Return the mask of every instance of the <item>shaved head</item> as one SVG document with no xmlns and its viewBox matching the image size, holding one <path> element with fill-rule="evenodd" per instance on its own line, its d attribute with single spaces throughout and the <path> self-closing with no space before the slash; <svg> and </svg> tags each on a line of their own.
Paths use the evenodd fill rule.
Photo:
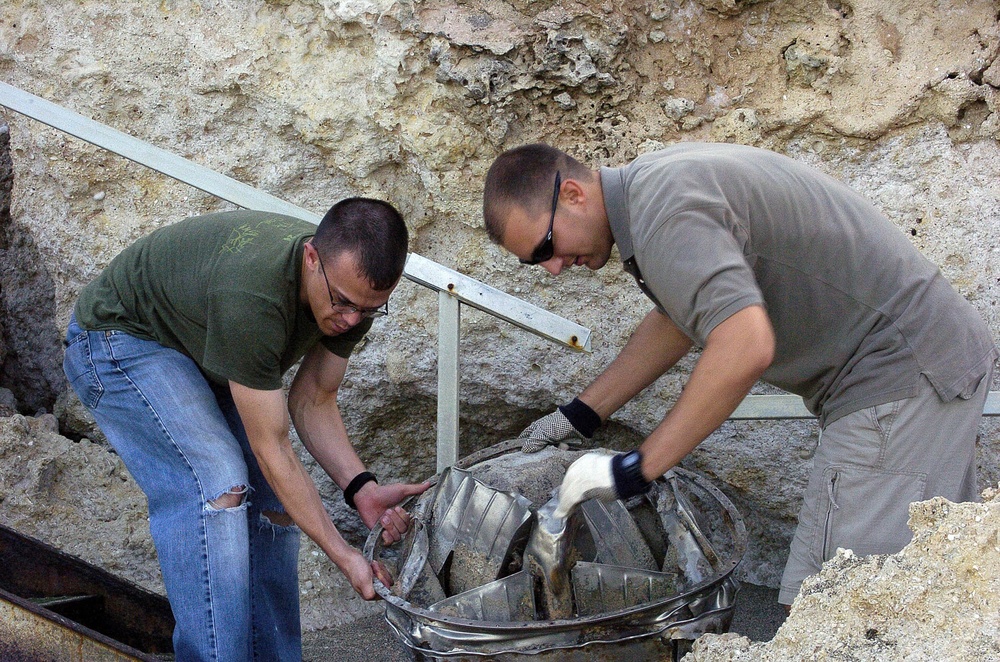
<svg viewBox="0 0 1000 662">
<path fill-rule="evenodd" d="M 491 240 L 499 245 L 502 241 L 506 223 L 506 218 L 512 207 L 519 207 L 531 213 L 542 213 L 551 203 L 556 171 L 560 172 L 563 179 L 573 178 L 589 181 L 593 174 L 587 167 L 560 150 L 544 144 L 530 144 L 505 151 L 495 160 L 487 174 L 484 189 L 483 215 L 486 229 Z"/>
</svg>

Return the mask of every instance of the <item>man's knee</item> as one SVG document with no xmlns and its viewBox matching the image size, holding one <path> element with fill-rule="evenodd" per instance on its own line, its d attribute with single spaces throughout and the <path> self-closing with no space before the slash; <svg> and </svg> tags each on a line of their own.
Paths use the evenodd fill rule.
<svg viewBox="0 0 1000 662">
<path fill-rule="evenodd" d="M 267 522 L 275 526 L 287 527 L 292 526 L 294 522 L 290 516 L 286 512 L 270 511 L 262 511 L 262 516 Z"/>
<path fill-rule="evenodd" d="M 249 488 L 245 485 L 239 485 L 233 487 L 218 497 L 207 502 L 212 510 L 224 510 L 238 507 L 244 504 Z"/>
</svg>

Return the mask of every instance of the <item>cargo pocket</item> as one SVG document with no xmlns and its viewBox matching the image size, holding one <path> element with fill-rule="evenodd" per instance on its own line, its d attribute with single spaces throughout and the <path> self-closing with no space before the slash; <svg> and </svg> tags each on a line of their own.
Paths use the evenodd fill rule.
<svg viewBox="0 0 1000 662">
<path fill-rule="evenodd" d="M 92 357 L 89 335 L 85 330 L 69 341 L 65 351 L 64 366 L 65 375 L 84 406 L 91 410 L 96 408 L 104 392 L 104 388 L 97 374 Z"/>
<path fill-rule="evenodd" d="M 825 515 L 820 552 L 822 561 L 831 559 L 838 547 L 850 549 L 857 555 L 897 553 L 911 538 L 912 533 L 907 526 L 909 504 L 924 499 L 926 474 L 918 473 L 890 472 L 850 465 L 833 465 L 824 470 L 824 478 L 827 490 L 819 511 Z"/>
</svg>

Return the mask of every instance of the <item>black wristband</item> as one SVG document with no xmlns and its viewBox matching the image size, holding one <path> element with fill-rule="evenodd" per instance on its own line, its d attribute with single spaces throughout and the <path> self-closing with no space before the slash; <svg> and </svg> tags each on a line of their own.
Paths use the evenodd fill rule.
<svg viewBox="0 0 1000 662">
<path fill-rule="evenodd" d="M 355 495 L 364 485 L 371 481 L 378 483 L 377 478 L 371 472 L 365 471 L 355 476 L 344 490 L 344 499 L 346 504 L 351 508 L 357 510 L 354 500 Z"/>
<path fill-rule="evenodd" d="M 572 402 L 558 407 L 559 409 L 575 429 L 587 438 L 591 438 L 596 431 L 601 425 L 602 422 L 599 415 L 585 403 L 576 398 Z"/>
<path fill-rule="evenodd" d="M 651 486 L 651 482 L 646 480 L 641 471 L 642 457 L 638 450 L 634 450 L 628 453 L 618 453 L 612 459 L 612 472 L 616 491 L 619 499 L 626 499 L 639 494 L 645 493 Z"/>
</svg>

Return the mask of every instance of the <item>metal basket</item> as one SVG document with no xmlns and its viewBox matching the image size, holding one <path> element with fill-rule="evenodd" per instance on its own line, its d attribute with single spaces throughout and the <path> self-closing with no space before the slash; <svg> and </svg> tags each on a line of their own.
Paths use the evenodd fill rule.
<svg viewBox="0 0 1000 662">
<path fill-rule="evenodd" d="M 564 524 L 565 530 L 550 531 L 544 506 L 569 463 L 583 453 L 548 449 L 532 455 L 519 454 L 520 442 L 510 440 L 471 455 L 436 477 L 435 486 L 406 506 L 414 521 L 402 543 L 385 548 L 377 525 L 366 541 L 364 556 L 384 563 L 396 580 L 390 589 L 376 580 L 375 589 L 386 602 L 386 620 L 415 660 L 604 660 L 635 653 L 642 659 L 672 659 L 687 650 L 689 642 L 706 632 L 726 632 L 739 584 L 731 576 L 746 551 L 747 534 L 743 520 L 730 501 L 703 477 L 677 467 L 658 480 L 648 494 L 625 502 L 586 502 Z"/>
</svg>

